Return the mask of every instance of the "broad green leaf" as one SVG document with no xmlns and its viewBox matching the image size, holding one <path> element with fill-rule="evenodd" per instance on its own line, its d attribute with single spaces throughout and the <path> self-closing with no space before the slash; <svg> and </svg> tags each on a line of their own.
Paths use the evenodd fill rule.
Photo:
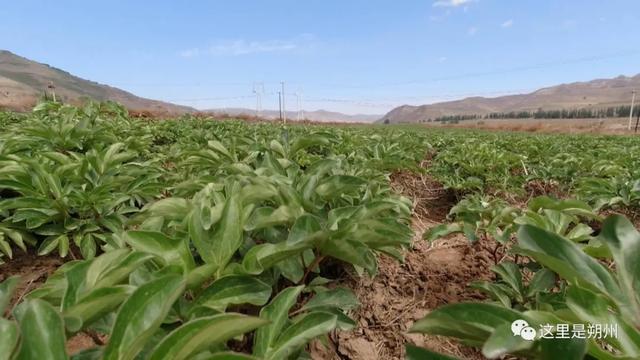
<svg viewBox="0 0 640 360">
<path fill-rule="evenodd" d="M 496 359 L 501 358 L 506 355 L 526 350 L 531 349 L 534 344 L 534 341 L 525 341 L 522 337 L 514 335 L 511 329 L 511 323 L 506 323 L 495 328 L 495 329 L 483 345 L 482 350 L 482 354 L 489 359 Z"/>
<path fill-rule="evenodd" d="M 339 287 L 334 289 L 318 293 L 301 308 L 305 310 L 310 310 L 327 307 L 334 307 L 345 310 L 352 309 L 360 305 L 358 300 L 354 293 L 348 289 Z"/>
<path fill-rule="evenodd" d="M 66 286 L 61 307 L 62 311 L 75 304 L 83 289 L 85 282 L 87 271 L 91 265 L 91 261 L 82 261 L 75 264 L 64 273 L 66 281 Z"/>
<path fill-rule="evenodd" d="M 561 354 L 563 360 L 580 360 L 584 359 L 587 352 L 587 340 L 576 338 L 570 339 L 540 339 L 540 359 L 552 359 L 557 358 Z"/>
<path fill-rule="evenodd" d="M 367 270 L 369 274 L 374 275 L 377 271 L 377 262 L 375 254 L 364 244 L 340 237 L 333 237 L 325 241 L 321 246 L 322 253 L 344 261 L 351 264 L 359 266 Z"/>
<path fill-rule="evenodd" d="M 52 306 L 40 299 L 28 299 L 16 308 L 15 312 L 15 316 L 18 321 L 22 336 L 20 350 L 16 357 L 17 360 L 48 359 L 67 359 L 65 347 L 65 334 L 61 317 Z"/>
<path fill-rule="evenodd" d="M 288 320 L 288 313 L 295 303 L 304 286 L 285 288 L 266 306 L 261 309 L 260 314 L 260 318 L 268 320 L 269 324 L 258 329 L 255 334 L 253 352 L 257 356 L 264 356 L 277 339 Z"/>
<path fill-rule="evenodd" d="M 126 285 L 98 288 L 90 292 L 74 304 L 66 309 L 63 314 L 64 316 L 78 319 L 81 321 L 80 325 L 84 328 L 108 313 L 114 310 L 128 298 L 133 292 L 133 287 Z M 81 330 L 78 328 L 69 328 L 70 331 L 75 332 Z"/>
<path fill-rule="evenodd" d="M 522 276 L 519 267 L 515 263 L 511 262 L 503 262 L 493 267 L 492 266 L 492 271 L 500 275 L 501 279 L 506 283 L 519 294 L 519 295 L 523 293 L 523 289 Z"/>
<path fill-rule="evenodd" d="M 219 272 L 222 270 L 241 245 L 243 240 L 242 207 L 238 190 L 230 190 L 234 193 L 226 200 L 220 220 L 212 231 L 205 231 L 199 217 L 192 213 L 189 225 L 189 232 L 194 243 L 200 255 L 206 262 L 218 265 Z"/>
<path fill-rule="evenodd" d="M 287 243 L 294 245 L 300 242 L 305 242 L 311 239 L 317 239 L 323 235 L 322 231 L 322 227 L 319 222 L 317 217 L 310 214 L 304 214 L 296 219 L 295 223 L 292 227 L 287 238 Z"/>
<path fill-rule="evenodd" d="M 264 207 L 256 209 L 248 220 L 244 227 L 245 231 L 251 231 L 273 226 L 287 224 L 293 222 L 300 211 L 297 211 L 290 207 L 282 205 L 276 209 L 269 207 Z"/>
<path fill-rule="evenodd" d="M 6 279 L 0 283 L 0 314 L 3 314 L 6 310 L 9 304 L 15 290 L 19 282 L 20 278 L 17 276 L 11 276 Z"/>
<path fill-rule="evenodd" d="M 213 264 L 204 264 L 193 269 L 187 276 L 186 280 L 188 289 L 194 289 L 199 287 L 208 280 L 216 273 L 217 269 L 217 265 Z"/>
<path fill-rule="evenodd" d="M 406 360 L 458 360 L 455 358 L 433 352 L 427 349 L 412 345 L 408 344 L 405 345 L 406 353 Z"/>
<path fill-rule="evenodd" d="M 229 313 L 191 320 L 173 331 L 160 342 L 150 356 L 149 360 L 174 359 L 178 360 L 187 359 L 215 344 L 223 343 L 234 337 L 253 330 L 267 323 L 263 319 L 237 314 Z"/>
<path fill-rule="evenodd" d="M 148 206 L 147 211 L 153 216 L 159 216 L 167 220 L 174 220 L 179 221 L 183 219 L 185 215 L 189 212 L 189 203 L 183 198 L 172 197 L 170 198 L 162 199 L 155 202 Z"/>
<path fill-rule="evenodd" d="M 513 321 L 524 318 L 522 314 L 516 311 L 496 305 L 481 303 L 457 303 L 442 306 L 432 311 L 422 319 L 417 321 L 411 328 L 409 332 L 418 332 L 459 338 L 464 339 L 470 343 L 480 346 L 486 341 L 496 328 L 505 324 L 511 324 Z"/>
<path fill-rule="evenodd" d="M 577 286 L 571 286 L 567 292 L 567 298 L 566 303 L 570 310 L 583 322 L 593 324 L 609 324 L 618 327 L 618 336 L 607 340 L 618 349 L 622 350 L 624 354 L 635 358 L 640 357 L 640 332 L 632 326 L 625 324 L 624 320 L 614 314 L 610 310 L 610 305 L 608 300 L 603 295 L 595 293 L 587 289 L 581 288 Z"/>
<path fill-rule="evenodd" d="M 171 238 L 159 232 L 145 231 L 128 231 L 125 236 L 125 241 L 136 250 L 152 254 L 163 259 L 168 265 L 180 265 L 186 273 L 195 267 L 195 263 L 188 245 L 184 240 Z"/>
<path fill-rule="evenodd" d="M 631 222 L 625 218 L 619 215 L 612 215 L 604 221 L 602 230 L 599 236 L 600 240 L 607 245 L 611 252 L 616 265 L 617 275 L 626 297 L 626 301 L 618 304 L 623 307 L 623 314 L 632 316 L 636 326 L 640 325 L 640 263 L 638 260 L 640 257 L 640 235 Z"/>
<path fill-rule="evenodd" d="M 18 344 L 19 337 L 17 324 L 14 322 L 0 317 L 0 360 L 10 360 L 15 349 Z"/>
<path fill-rule="evenodd" d="M 133 251 L 126 249 L 117 249 L 109 251 L 101 255 L 94 259 L 86 273 L 85 285 L 88 290 L 96 287 L 107 287 L 119 284 L 126 280 L 131 273 L 146 262 L 154 257 L 153 255 L 137 251 Z"/>
<path fill-rule="evenodd" d="M 552 270 L 571 283 L 587 287 L 593 290 L 605 293 L 613 299 L 621 300 L 623 296 L 621 291 L 611 273 L 596 260 L 586 254 L 574 243 L 554 233 L 529 225 L 522 225 L 518 232 L 518 247 L 516 251 L 531 257 L 541 264 Z"/>
<path fill-rule="evenodd" d="M 274 360 L 285 359 L 308 343 L 312 339 L 325 334 L 336 328 L 337 324 L 337 318 L 335 315 L 322 312 L 315 312 L 304 316 L 284 330 L 273 345 L 267 352 L 265 356 L 265 360 Z"/>
<path fill-rule="evenodd" d="M 173 275 L 167 275 L 141 286 L 127 299 L 118 312 L 108 344 L 104 352 L 104 360 L 112 359 L 125 360 L 134 359 L 144 346 L 146 342 L 160 326 L 174 303 L 185 289 L 185 281 L 181 276 Z"/>
<path fill-rule="evenodd" d="M 462 232 L 462 228 L 461 224 L 457 223 L 453 223 L 449 224 L 441 224 L 431 228 L 426 231 L 423 236 L 423 239 L 429 242 L 431 242 L 442 237 L 455 233 Z"/>
<path fill-rule="evenodd" d="M 230 275 L 221 278 L 215 281 L 203 291 L 200 295 L 194 302 L 194 306 L 206 306 L 217 310 L 222 311 L 230 304 L 241 304 L 264 305 L 268 301 L 272 291 L 270 286 L 254 277 L 241 275 Z"/>
<path fill-rule="evenodd" d="M 323 181 L 316 187 L 315 192 L 320 196 L 324 198 L 335 198 L 351 192 L 358 189 L 367 183 L 365 179 L 358 177 L 346 175 L 334 175 Z"/>
<path fill-rule="evenodd" d="M 529 283 L 526 296 L 533 296 L 537 293 L 547 291 L 556 285 L 556 275 L 549 269 L 544 268 L 537 271 Z"/>
<path fill-rule="evenodd" d="M 59 244 L 61 238 L 65 236 L 66 235 L 56 236 L 51 236 L 41 243 L 38 249 L 38 255 L 41 256 L 47 255 L 57 248 L 58 248 Z"/>
<path fill-rule="evenodd" d="M 244 272 L 248 274 L 257 275 L 277 264 L 288 259 L 294 258 L 307 249 L 312 248 L 312 244 L 301 242 L 294 244 L 286 242 L 275 244 L 268 243 L 257 245 L 251 248 L 244 257 L 242 263 Z"/>
<path fill-rule="evenodd" d="M 484 281 L 476 281 L 469 284 L 470 288 L 476 289 L 481 291 L 487 294 L 493 298 L 499 301 L 504 307 L 509 308 L 512 306 L 511 299 L 508 292 L 499 285 L 492 282 Z"/>
</svg>

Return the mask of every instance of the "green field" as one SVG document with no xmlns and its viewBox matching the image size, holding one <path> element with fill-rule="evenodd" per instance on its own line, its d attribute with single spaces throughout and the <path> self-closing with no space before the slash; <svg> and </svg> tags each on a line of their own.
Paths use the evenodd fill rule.
<svg viewBox="0 0 640 360">
<path fill-rule="evenodd" d="M 483 295 L 477 302 L 445 304 L 412 325 L 411 331 L 451 337 L 489 359 L 510 355 L 546 359 L 631 359 L 640 358 L 640 246 L 636 215 L 640 205 L 640 137 L 581 135 L 551 135 L 426 128 L 418 126 L 330 126 L 223 121 L 189 116 L 167 120 L 134 119 L 116 103 L 90 104 L 82 108 L 44 102 L 28 114 L 0 113 L 0 279 L 0 311 L 0 359 L 289 359 L 308 359 L 307 346 L 314 338 L 329 343 L 328 333 L 356 331 L 359 298 L 334 275 L 344 271 L 355 277 L 377 276 L 381 256 L 401 262 L 416 240 L 414 223 L 421 215 L 436 223 L 418 241 L 432 242 L 463 234 L 471 245 L 491 243 L 503 256 L 495 259 L 493 279 L 468 284 Z M 616 324 L 618 338 L 582 338 L 527 341 L 510 333 L 512 321 L 523 318 L 534 328 L 547 324 Z M 64 263 L 44 281 L 26 286 L 13 265 L 28 253 L 64 259 Z M 400 194 L 393 181 L 399 173 L 406 178 L 428 179 L 422 184 L 447 195 L 434 200 L 411 197 L 422 190 L 419 185 Z M 75 354 L 68 354 L 68 341 L 79 333 L 103 339 Z M 408 344 L 407 358 L 442 359 L 429 350 Z M 431 207 L 446 208 L 447 218 L 429 211 Z"/>
</svg>

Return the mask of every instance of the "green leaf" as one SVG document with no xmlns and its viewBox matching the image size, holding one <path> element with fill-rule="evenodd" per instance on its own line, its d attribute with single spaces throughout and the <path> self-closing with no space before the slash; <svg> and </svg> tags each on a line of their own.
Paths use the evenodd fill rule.
<svg viewBox="0 0 640 360">
<path fill-rule="evenodd" d="M 495 359 L 500 358 L 506 355 L 530 349 L 534 345 L 534 341 L 527 341 L 519 336 L 515 336 L 511 330 L 511 323 L 505 323 L 505 324 L 498 326 L 489 337 L 482 347 L 482 354 L 489 359 Z"/>
<path fill-rule="evenodd" d="M 580 320 L 586 323 L 597 324 L 610 324 L 618 328 L 618 336 L 607 339 L 609 343 L 613 344 L 616 348 L 621 350 L 628 356 L 635 358 L 640 357 L 640 332 L 632 326 L 627 325 L 620 317 L 613 314 L 610 310 L 610 306 L 609 302 L 605 296 L 577 286 L 573 286 L 568 289 L 566 303 L 570 310 L 577 315 Z"/>
<path fill-rule="evenodd" d="M 119 286 L 99 288 L 92 291 L 64 311 L 64 316 L 77 319 L 82 322 L 77 324 L 85 328 L 94 321 L 99 319 L 110 312 L 115 310 L 121 304 L 133 293 L 133 287 L 126 285 Z M 71 328 L 67 327 L 70 331 L 77 332 L 81 328 Z"/>
<path fill-rule="evenodd" d="M 587 340 L 576 338 L 570 339 L 540 339 L 540 359 L 555 359 L 561 354 L 563 360 L 580 360 L 585 359 L 585 355 L 587 354 Z"/>
<path fill-rule="evenodd" d="M 261 309 L 260 314 L 260 318 L 267 320 L 271 323 L 258 329 L 255 334 L 253 351 L 254 355 L 262 357 L 267 353 L 277 339 L 288 320 L 288 314 L 290 309 L 295 305 L 296 301 L 304 286 L 290 287 L 283 290 L 266 306 Z"/>
<path fill-rule="evenodd" d="M 459 338 L 481 347 L 481 345 L 486 341 L 496 328 L 505 324 L 511 324 L 514 320 L 523 319 L 523 315 L 516 311 L 496 305 L 483 303 L 457 303 L 445 305 L 434 310 L 413 325 L 409 332 L 418 332 Z"/>
<path fill-rule="evenodd" d="M 209 317 L 195 319 L 188 322 L 174 330 L 160 342 L 150 356 L 149 360 L 174 359 L 179 360 L 186 359 L 216 344 L 225 342 L 234 337 L 253 330 L 267 323 L 263 319 L 237 314 L 230 313 L 216 315 Z"/>
<path fill-rule="evenodd" d="M 599 238 L 604 243 L 607 245 L 611 252 L 616 265 L 617 274 L 626 297 L 626 301 L 619 304 L 623 307 L 623 314 L 632 317 L 635 324 L 640 326 L 640 263 L 638 260 L 640 257 L 640 235 L 631 222 L 622 216 L 618 215 L 612 215 L 605 220 Z"/>
<path fill-rule="evenodd" d="M 164 260 L 167 265 L 180 265 L 186 273 L 191 270 L 196 266 L 190 250 L 186 241 L 169 237 L 159 232 L 147 231 L 128 231 L 125 235 L 125 241 L 135 249 L 142 252 L 146 252 L 155 255 Z"/>
<path fill-rule="evenodd" d="M 489 295 L 494 299 L 499 301 L 504 307 L 509 308 L 512 306 L 511 299 L 508 292 L 499 285 L 491 282 L 485 281 L 476 281 L 469 284 L 470 288 L 476 289 L 481 291 Z"/>
<path fill-rule="evenodd" d="M 555 286 L 556 282 L 556 277 L 554 273 L 548 269 L 544 268 L 537 271 L 531 280 L 528 286 L 526 296 L 529 297 L 533 296 L 537 293 L 547 291 Z"/>
<path fill-rule="evenodd" d="M 515 291 L 522 297 L 523 289 L 522 276 L 519 267 L 515 263 L 506 261 L 508 262 L 503 262 L 493 267 L 492 266 L 492 271 L 500 275 L 501 279 L 506 283 Z"/>
<path fill-rule="evenodd" d="M 64 236 L 64 235 L 56 237 L 52 236 L 48 237 L 46 240 L 41 243 L 38 249 L 38 255 L 41 256 L 47 255 L 57 248 L 59 244 L 60 238 Z"/>
<path fill-rule="evenodd" d="M 218 265 L 219 272 L 223 269 L 242 243 L 243 239 L 242 208 L 240 199 L 237 190 L 226 200 L 220 220 L 217 224 L 213 232 L 205 231 L 199 216 L 194 213 L 190 215 L 189 232 L 193 242 L 200 255 L 206 262 Z"/>
<path fill-rule="evenodd" d="M 377 271 L 377 262 L 375 254 L 365 245 L 360 242 L 350 241 L 349 239 L 341 237 L 332 237 L 323 243 L 320 248 L 323 254 L 332 256 L 333 257 L 361 267 L 367 270 L 370 275 L 374 275 Z"/>
<path fill-rule="evenodd" d="M 308 343 L 311 340 L 327 333 L 334 329 L 337 325 L 337 318 L 335 315 L 322 312 L 314 312 L 304 316 L 295 323 L 291 325 L 282 332 L 278 339 L 265 355 L 265 360 L 276 360 L 285 359 Z"/>
<path fill-rule="evenodd" d="M 458 223 L 452 223 L 450 224 L 441 224 L 431 228 L 426 231 L 423 236 L 423 239 L 429 242 L 431 242 L 437 239 L 444 237 L 453 233 L 457 233 L 462 232 L 462 225 Z"/>
<path fill-rule="evenodd" d="M 405 345 L 406 353 L 406 360 L 458 360 L 455 358 L 433 352 L 427 349 L 412 345 L 408 344 Z"/>
<path fill-rule="evenodd" d="M 360 187 L 368 183 L 365 179 L 358 177 L 346 175 L 334 175 L 321 182 L 321 184 L 316 187 L 315 192 L 320 196 L 324 198 L 334 198 L 342 196 L 360 188 Z"/>
<path fill-rule="evenodd" d="M 185 281 L 181 276 L 173 275 L 166 275 L 141 286 L 127 299 L 118 312 L 110 338 L 109 343 L 105 349 L 104 359 L 132 360 L 141 351 L 147 341 L 161 325 L 173 304 L 183 292 L 185 288 Z"/>
<path fill-rule="evenodd" d="M 0 283 L 0 314 L 3 314 L 6 310 L 10 302 L 14 292 L 19 282 L 20 277 L 16 276 L 11 276 L 6 279 Z"/>
<path fill-rule="evenodd" d="M 147 211 L 153 216 L 159 216 L 167 220 L 181 221 L 184 217 L 189 211 L 189 204 L 187 200 L 180 198 L 172 197 L 170 198 L 162 199 L 155 202 L 148 206 Z"/>
<path fill-rule="evenodd" d="M 105 253 L 94 259 L 86 273 L 85 285 L 87 289 L 102 287 L 107 287 L 119 284 L 128 279 L 129 275 L 138 268 L 154 257 L 152 254 L 145 253 L 137 251 L 133 251 L 126 249 L 116 249 Z"/>
<path fill-rule="evenodd" d="M 16 323 L 0 317 L 0 360 L 10 360 L 15 349 L 18 344 L 19 337 L 18 332 L 18 328 Z"/>
<path fill-rule="evenodd" d="M 201 293 L 199 297 L 194 302 L 194 306 L 204 306 L 215 309 L 223 312 L 229 304 L 241 304 L 264 305 L 268 301 L 272 291 L 270 286 L 254 277 L 241 275 L 229 275 L 215 281 Z"/>
<path fill-rule="evenodd" d="M 214 264 L 204 264 L 193 269 L 187 276 L 187 289 L 195 289 L 199 287 L 208 280 L 212 278 L 213 274 L 217 271 L 217 266 Z"/>
<path fill-rule="evenodd" d="M 555 272 L 571 284 L 577 284 L 599 292 L 603 292 L 614 299 L 624 299 L 621 291 L 611 273 L 596 260 L 586 254 L 574 243 L 554 233 L 529 225 L 522 225 L 517 233 L 518 243 L 517 252 L 531 257 L 541 264 Z"/>
<path fill-rule="evenodd" d="M 359 301 L 353 292 L 348 289 L 339 287 L 334 289 L 318 293 L 301 308 L 305 310 L 310 310 L 327 307 L 333 307 L 345 310 L 352 309 L 359 306 Z"/>
<path fill-rule="evenodd" d="M 244 231 L 251 231 L 273 226 L 287 224 L 294 221 L 299 212 L 288 206 L 283 205 L 275 209 L 271 207 L 265 207 L 259 208 L 254 211 L 244 227 Z"/>
<path fill-rule="evenodd" d="M 220 353 L 216 353 L 212 355 L 207 357 L 203 357 L 202 360 L 260 360 L 258 358 L 244 354 L 240 353 L 228 352 L 222 352 Z"/>
<path fill-rule="evenodd" d="M 62 319 L 53 307 L 43 300 L 37 299 L 28 299 L 16 308 L 15 312 L 15 316 L 18 321 L 21 334 L 25 334 L 21 338 L 21 346 L 16 358 L 17 360 L 48 359 L 67 359 L 65 347 L 65 336 Z"/>
<path fill-rule="evenodd" d="M 312 243 L 302 243 L 290 244 L 287 242 L 282 242 L 277 244 L 266 243 L 255 246 L 252 247 L 243 258 L 243 270 L 248 274 L 256 275 L 260 274 L 266 270 L 283 261 L 294 258 L 306 250 L 312 248 Z"/>
</svg>

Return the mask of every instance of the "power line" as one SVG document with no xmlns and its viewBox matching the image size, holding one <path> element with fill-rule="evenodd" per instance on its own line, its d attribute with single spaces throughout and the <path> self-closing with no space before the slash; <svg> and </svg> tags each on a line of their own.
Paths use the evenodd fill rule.
<svg viewBox="0 0 640 360">
<path fill-rule="evenodd" d="M 316 88 L 320 86 L 324 87 L 355 88 L 390 87 L 394 86 L 415 85 L 422 85 L 440 81 L 461 80 L 471 78 L 493 75 L 499 75 L 522 71 L 541 69 L 558 66 L 599 61 L 616 58 L 639 55 L 640 51 L 623 51 L 625 52 L 612 53 L 608 55 L 592 56 L 577 58 L 559 60 L 521 66 L 484 71 L 433 77 L 421 80 L 398 82 L 389 82 L 366 84 L 332 83 L 304 83 L 307 87 L 312 86 Z M 155 87 L 204 86 L 253 86 L 252 82 L 205 82 L 183 83 L 130 83 L 132 82 L 120 83 L 115 83 L 111 84 L 115 86 L 151 86 Z M 263 85 L 281 85 L 283 82 L 262 82 Z"/>
</svg>

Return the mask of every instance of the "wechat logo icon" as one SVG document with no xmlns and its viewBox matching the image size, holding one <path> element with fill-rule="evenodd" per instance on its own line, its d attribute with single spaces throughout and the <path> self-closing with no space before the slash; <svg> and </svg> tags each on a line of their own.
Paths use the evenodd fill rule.
<svg viewBox="0 0 640 360">
<path fill-rule="evenodd" d="M 530 327 L 527 321 L 519 319 L 511 323 L 511 330 L 514 336 L 519 336 L 523 339 L 527 341 L 533 341 L 536 336 L 536 331 L 534 328 Z"/>
</svg>

